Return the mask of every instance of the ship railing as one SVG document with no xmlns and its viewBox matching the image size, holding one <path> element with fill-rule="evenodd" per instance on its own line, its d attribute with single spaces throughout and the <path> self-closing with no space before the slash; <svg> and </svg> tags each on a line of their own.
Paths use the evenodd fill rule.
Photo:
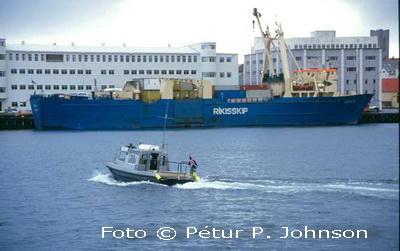
<svg viewBox="0 0 400 251">
<path fill-rule="evenodd" d="M 170 172 L 185 173 L 191 173 L 191 167 L 189 166 L 187 161 L 182 161 L 178 162 L 174 161 L 168 161 L 169 166 L 169 170 Z"/>
</svg>

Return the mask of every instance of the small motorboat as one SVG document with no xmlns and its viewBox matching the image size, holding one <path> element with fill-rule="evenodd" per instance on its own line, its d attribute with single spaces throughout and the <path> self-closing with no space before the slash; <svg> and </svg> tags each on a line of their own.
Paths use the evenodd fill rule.
<svg viewBox="0 0 400 251">
<path fill-rule="evenodd" d="M 187 161 L 174 162 L 169 160 L 168 155 L 162 146 L 146 144 L 141 143 L 136 146 L 132 144 L 120 147 L 117 151 L 114 160 L 108 163 L 107 166 L 113 175 L 115 179 L 128 182 L 133 181 L 149 181 L 168 185 L 183 184 L 189 182 L 201 181 L 194 166 Z"/>
</svg>

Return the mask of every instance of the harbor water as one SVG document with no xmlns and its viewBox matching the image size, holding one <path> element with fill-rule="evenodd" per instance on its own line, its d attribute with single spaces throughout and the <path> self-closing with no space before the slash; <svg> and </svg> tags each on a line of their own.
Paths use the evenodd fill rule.
<svg viewBox="0 0 400 251">
<path fill-rule="evenodd" d="M 166 130 L 167 149 L 172 160 L 187 160 L 190 153 L 199 165 L 198 172 L 203 181 L 170 187 L 147 182 L 121 182 L 114 180 L 104 165 L 114 157 L 116 149 L 123 144 L 142 142 L 152 144 L 161 143 L 162 130 L 124 131 L 0 131 L 0 250 L 188 250 L 218 249 L 237 250 L 298 249 L 323 250 L 399 250 L 399 124 L 366 124 L 353 126 L 309 127 L 232 128 Z"/>
</svg>

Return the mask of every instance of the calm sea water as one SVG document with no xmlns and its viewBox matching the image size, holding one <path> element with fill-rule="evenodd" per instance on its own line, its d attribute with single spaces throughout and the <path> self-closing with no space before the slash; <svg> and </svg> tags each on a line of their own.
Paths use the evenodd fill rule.
<svg viewBox="0 0 400 251">
<path fill-rule="evenodd" d="M 330 127 L 239 128 L 168 130 L 166 136 L 171 159 L 186 160 L 190 152 L 198 163 L 202 182 L 169 187 L 146 182 L 123 183 L 114 180 L 104 165 L 114 157 L 116 147 L 131 142 L 160 143 L 162 132 L 157 130 L 135 131 L 0 131 L 0 250 L 136 250 L 221 249 L 246 250 L 285 249 L 289 248 L 323 250 L 399 250 L 399 128 L 398 124 L 372 124 L 370 125 Z M 333 230 L 347 230 L 346 237 L 359 230 L 367 230 L 367 238 L 360 231 L 360 238 L 331 238 Z M 156 232 L 162 227 L 175 228 L 176 236 L 171 240 L 160 240 Z M 127 228 L 131 229 L 130 235 L 145 238 L 125 238 L 119 238 Z M 243 230 L 229 238 L 221 238 L 222 232 L 217 230 L 225 230 L 224 236 L 229 237 L 229 230 Z M 305 226 L 316 231 L 317 237 L 313 239 L 310 231 L 305 239 Z M 112 227 L 113 233 L 107 232 L 102 239 L 102 227 Z M 318 230 L 329 230 L 330 239 L 326 234 L 318 238 Z M 286 235 L 283 227 L 287 227 L 294 237 L 282 238 Z M 202 231 L 203 238 L 199 237 L 198 231 L 213 229 L 215 234 Z M 196 234 L 187 235 L 187 228 L 191 233 L 198 229 Z M 164 236 L 173 235 L 163 231 Z"/>
</svg>

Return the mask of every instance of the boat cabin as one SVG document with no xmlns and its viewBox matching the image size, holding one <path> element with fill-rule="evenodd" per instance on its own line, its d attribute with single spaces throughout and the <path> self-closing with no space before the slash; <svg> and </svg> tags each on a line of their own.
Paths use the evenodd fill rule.
<svg viewBox="0 0 400 251">
<path fill-rule="evenodd" d="M 120 147 L 117 152 L 115 156 L 114 161 L 127 167 L 133 167 L 134 170 L 143 171 L 162 171 L 166 172 L 169 171 L 168 157 L 167 153 L 161 151 L 159 146 L 143 144 L 137 146 L 131 145 Z"/>
</svg>

